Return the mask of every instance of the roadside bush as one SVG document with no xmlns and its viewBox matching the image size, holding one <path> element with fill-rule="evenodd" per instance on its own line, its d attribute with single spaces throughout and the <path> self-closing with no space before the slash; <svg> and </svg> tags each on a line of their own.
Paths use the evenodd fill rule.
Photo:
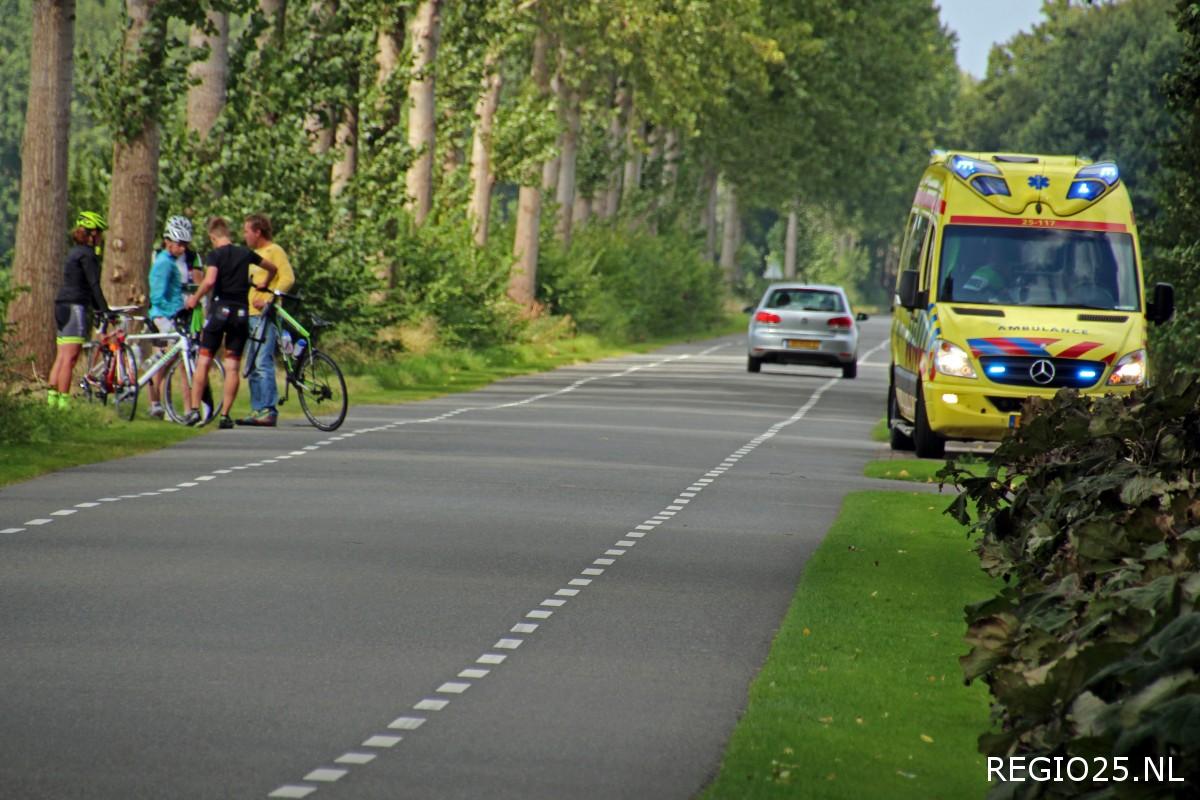
<svg viewBox="0 0 1200 800">
<path fill-rule="evenodd" d="M 567 252 L 553 244 L 545 249 L 539 273 L 539 299 L 552 314 L 571 316 L 580 330 L 613 340 L 632 341 L 702 330 L 721 319 L 721 280 L 717 268 L 703 259 L 688 236 L 672 229 L 655 235 L 643 232 L 631 232 L 622 227 L 594 224 L 581 230 Z"/>
<path fill-rule="evenodd" d="M 962 522 L 968 523 L 972 504 L 977 505 L 982 567 L 1006 582 L 999 596 L 967 608 L 969 654 L 961 659 L 968 682 L 981 677 L 992 689 L 995 731 L 980 737 L 980 752 L 995 756 L 1129 757 L 1132 774 L 1140 774 L 1143 756 L 1174 757 L 1175 776 L 1194 788 L 1200 780 L 1200 380 L 1182 386 L 1141 389 L 1130 395 L 1089 398 L 1064 390 L 1051 400 L 1028 400 L 1021 427 L 998 447 L 986 477 L 951 466 L 942 473 L 964 489 L 949 511 Z M 991 797 L 1177 797 L 1180 784 L 1029 782 L 997 785 Z"/>
</svg>

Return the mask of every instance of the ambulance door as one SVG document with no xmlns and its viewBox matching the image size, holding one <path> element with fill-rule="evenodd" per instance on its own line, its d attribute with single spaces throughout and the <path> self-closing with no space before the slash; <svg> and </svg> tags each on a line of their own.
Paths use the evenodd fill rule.
<svg viewBox="0 0 1200 800">
<path fill-rule="evenodd" d="M 924 306 L 910 311 L 896 303 L 893 318 L 892 344 L 893 382 L 900 413 L 910 420 L 914 418 L 919 365 L 926 338 L 929 316 Z M 914 208 L 911 214 L 901 254 L 899 267 L 901 275 L 905 270 L 923 271 L 927 251 L 932 247 L 931 240 L 932 223 L 924 209 Z M 927 273 L 922 280 L 923 297 L 930 297 Z"/>
</svg>

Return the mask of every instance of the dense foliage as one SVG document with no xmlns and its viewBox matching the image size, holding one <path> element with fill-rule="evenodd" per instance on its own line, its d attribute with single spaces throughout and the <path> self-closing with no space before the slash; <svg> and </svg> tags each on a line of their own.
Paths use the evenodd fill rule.
<svg viewBox="0 0 1200 800">
<path fill-rule="evenodd" d="M 1178 27 L 1184 38 L 1183 54 L 1179 66 L 1166 83 L 1169 108 L 1174 120 L 1174 135 L 1167 141 L 1163 158 L 1164 168 L 1159 199 L 1162 212 L 1149 229 L 1156 247 L 1149 271 L 1151 278 L 1170 282 L 1175 286 L 1180 310 L 1172 324 L 1157 331 L 1151 343 L 1179 372 L 1200 373 L 1196 352 L 1200 352 L 1200 316 L 1194 312 L 1200 300 L 1200 172 L 1196 169 L 1200 161 L 1200 2 L 1178 2 Z"/>
<path fill-rule="evenodd" d="M 967 608 L 969 654 L 962 659 L 967 680 L 984 679 L 992 690 L 995 731 L 980 738 L 981 751 L 994 756 L 1129 757 L 1132 774 L 1141 775 L 1142 756 L 1174 758 L 1174 776 L 1196 787 L 1200 777 L 1200 381 L 1138 390 L 1131 395 L 1088 398 L 1066 389 L 1050 400 L 1029 400 L 1021 427 L 1000 445 L 984 478 L 951 467 L 947 471 L 964 490 L 950 510 L 965 523 L 973 503 L 978 508 L 979 552 L 984 570 L 1006 581 L 997 597 Z M 1180 785 L 1025 782 L 996 787 L 993 797 L 1176 797 Z"/>
<path fill-rule="evenodd" d="M 254 0 L 159 0 L 142 34 L 156 45 L 123 52 L 124 4 L 118 0 L 78 0 L 69 200 L 72 209 L 109 207 L 113 141 L 134 138 L 151 119 L 162 129 L 157 221 L 185 212 L 198 223 L 216 212 L 237 220 L 250 211 L 265 211 L 276 223 L 277 241 L 289 251 L 311 310 L 338 323 L 340 335 L 367 341 L 400 325 L 433 323 L 446 344 L 505 341 L 523 324 L 506 305 L 518 184 L 539 183 L 544 165 L 563 156 L 571 104 L 581 116 L 576 192 L 590 207 L 569 245 L 555 223 L 579 209 L 561 207 L 547 189 L 541 217 L 542 271 L 535 290 L 541 307 L 578 317 L 580 328 L 636 337 L 658 335 L 717 316 L 722 300 L 722 275 L 707 262 L 699 223 L 710 198 L 706 176 L 718 175 L 722 200 L 737 193 L 742 262 L 748 287 L 777 246 L 768 235 L 789 208 L 800 208 L 826 242 L 846 242 L 860 257 L 817 259 L 829 247 L 802 247 L 801 272 L 870 288 L 900 230 L 912 179 L 951 111 L 956 78 L 951 36 L 929 0 L 663 2 L 655 0 L 441 3 L 439 48 L 428 72 L 435 80 L 437 136 L 432 217 L 417 223 L 407 201 L 409 169 L 420 154 L 410 143 L 413 23 L 423 2 L 290 2 L 283 27 L 274 31 Z M 20 124 L 27 81 L 30 0 L 0 0 L 7 24 L 0 45 L 0 266 L 7 265 L 17 206 Z M 227 86 L 216 126 L 199 137 L 188 116 L 186 68 L 212 54 L 188 43 L 188 32 L 213 12 L 229 13 Z M 504 80 L 490 146 L 495 179 L 492 237 L 484 247 L 473 243 L 470 232 L 471 148 L 483 78 L 493 72 Z M 549 42 L 550 87 L 538 85 L 532 56 L 539 36 Z M 393 72 L 384 73 L 381 43 L 390 34 L 401 49 Z M 615 183 L 620 198 L 616 214 L 600 212 Z M 333 131 L 352 121 L 345 138 Z M 873 160 L 871 171 L 849 168 Z"/>
</svg>

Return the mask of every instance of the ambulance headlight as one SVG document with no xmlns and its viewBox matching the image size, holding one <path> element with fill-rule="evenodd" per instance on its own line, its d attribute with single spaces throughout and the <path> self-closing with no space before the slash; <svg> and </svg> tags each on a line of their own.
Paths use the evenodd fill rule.
<svg viewBox="0 0 1200 800">
<path fill-rule="evenodd" d="M 1139 385 L 1144 383 L 1147 374 L 1146 363 L 1146 352 L 1142 350 L 1137 350 L 1126 355 L 1117 361 L 1108 380 L 1109 386 L 1128 385 Z"/>
<path fill-rule="evenodd" d="M 939 339 L 935 344 L 934 355 L 934 364 L 937 372 L 950 376 L 975 379 L 977 375 L 966 352 L 961 348 L 949 342 Z"/>
</svg>

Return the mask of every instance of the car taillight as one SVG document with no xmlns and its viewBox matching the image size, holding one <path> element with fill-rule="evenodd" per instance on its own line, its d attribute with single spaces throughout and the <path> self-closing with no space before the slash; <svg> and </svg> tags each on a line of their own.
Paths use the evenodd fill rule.
<svg viewBox="0 0 1200 800">
<path fill-rule="evenodd" d="M 848 316 L 830 318 L 827 323 L 830 328 L 844 330 L 850 330 L 853 326 L 853 319 Z"/>
<path fill-rule="evenodd" d="M 768 324 L 777 324 L 781 323 L 781 316 L 765 311 L 758 311 L 755 317 L 755 321 Z"/>
</svg>

